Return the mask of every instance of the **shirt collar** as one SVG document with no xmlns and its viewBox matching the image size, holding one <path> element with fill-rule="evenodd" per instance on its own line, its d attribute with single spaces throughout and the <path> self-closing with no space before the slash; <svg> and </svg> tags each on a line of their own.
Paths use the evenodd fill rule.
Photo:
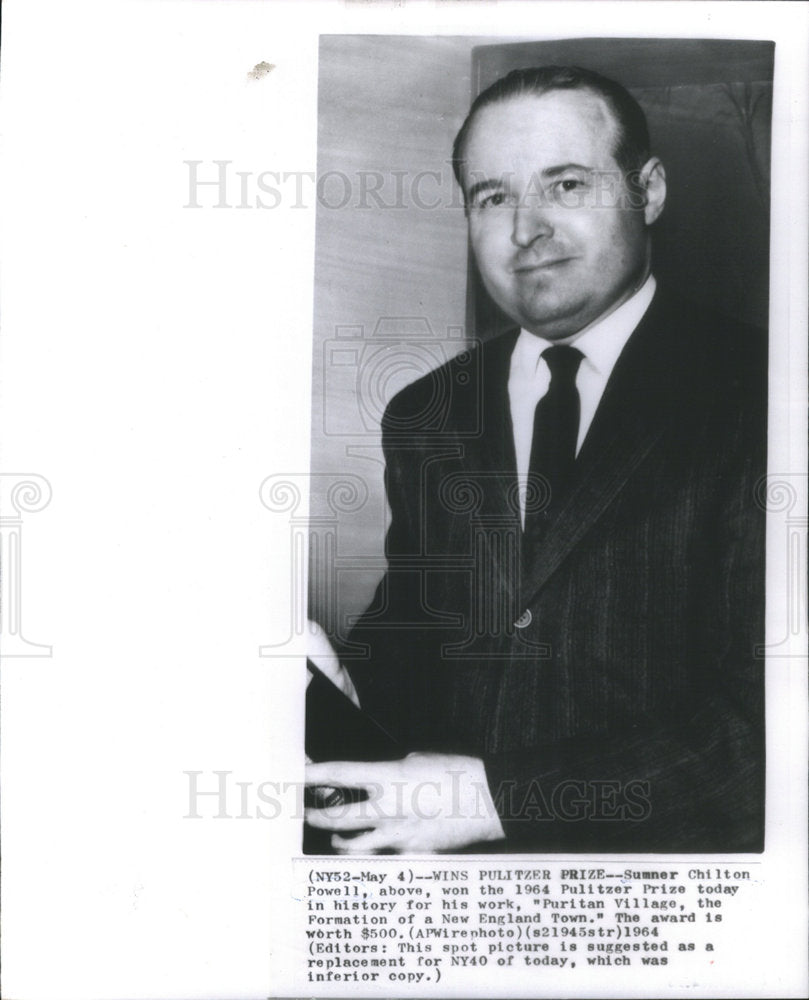
<svg viewBox="0 0 809 1000">
<path fill-rule="evenodd" d="M 535 374 L 542 351 L 554 344 L 575 345 L 584 355 L 587 363 L 595 372 L 609 374 L 614 366 L 623 348 L 650 305 L 656 289 L 656 282 L 651 273 L 641 288 L 619 307 L 571 336 L 562 340 L 548 341 L 522 328 L 512 356 L 512 364 L 520 372 L 531 377 Z"/>
</svg>

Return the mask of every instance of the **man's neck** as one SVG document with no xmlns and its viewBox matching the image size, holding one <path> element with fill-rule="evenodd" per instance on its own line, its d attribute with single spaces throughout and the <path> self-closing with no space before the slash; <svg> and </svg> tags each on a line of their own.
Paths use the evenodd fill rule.
<svg viewBox="0 0 809 1000">
<path fill-rule="evenodd" d="M 632 331 L 637 324 L 653 298 L 656 287 L 654 276 L 647 271 L 640 285 L 634 286 L 628 295 L 621 297 L 606 310 L 593 320 L 575 331 L 556 337 L 549 337 L 535 331 L 530 331 L 523 328 L 525 333 L 531 334 L 539 340 L 551 344 L 569 345 L 575 343 L 597 328 L 608 324 L 611 328 L 614 324 L 623 325 L 624 316 Z"/>
</svg>

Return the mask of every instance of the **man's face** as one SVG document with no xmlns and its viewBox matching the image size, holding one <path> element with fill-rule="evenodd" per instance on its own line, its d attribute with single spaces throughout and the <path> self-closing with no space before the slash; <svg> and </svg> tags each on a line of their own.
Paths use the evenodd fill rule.
<svg viewBox="0 0 809 1000">
<path fill-rule="evenodd" d="M 482 278 L 491 296 L 510 317 L 535 334 L 551 339 L 568 337 L 630 297 L 648 274 L 650 251 L 648 229 L 637 191 L 631 196 L 613 153 L 616 125 L 602 98 L 583 89 L 518 97 L 484 107 L 474 119 L 465 148 L 464 186 L 468 202 L 470 239 Z"/>
</svg>

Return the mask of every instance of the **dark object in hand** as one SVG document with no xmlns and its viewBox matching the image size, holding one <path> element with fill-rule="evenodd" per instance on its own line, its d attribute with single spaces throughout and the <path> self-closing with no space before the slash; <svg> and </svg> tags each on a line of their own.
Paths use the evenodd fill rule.
<svg viewBox="0 0 809 1000">
<path fill-rule="evenodd" d="M 307 667 L 312 675 L 306 694 L 306 725 L 305 748 L 307 756 L 313 761 L 343 760 L 366 761 L 395 760 L 404 756 L 404 748 L 374 719 L 360 709 L 321 672 L 308 658 Z M 324 786 L 307 786 L 304 792 L 304 805 L 308 808 L 321 808 L 362 801 L 368 798 L 365 789 Z M 304 853 L 332 854 L 329 833 L 304 826 Z"/>
</svg>

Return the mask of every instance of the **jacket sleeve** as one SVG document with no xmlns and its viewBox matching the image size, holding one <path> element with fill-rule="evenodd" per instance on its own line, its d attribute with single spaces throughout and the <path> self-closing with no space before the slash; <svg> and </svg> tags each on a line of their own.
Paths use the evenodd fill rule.
<svg viewBox="0 0 809 1000">
<path fill-rule="evenodd" d="M 396 432 L 402 421 L 401 413 L 418 406 L 418 400 L 412 402 L 406 393 L 391 402 L 382 420 L 382 442 L 385 459 L 385 489 L 390 511 L 390 520 L 385 540 L 387 569 L 376 589 L 372 602 L 354 626 L 349 637 L 350 646 L 358 651 L 346 663 L 363 707 L 409 749 L 434 743 L 434 733 L 441 723 L 435 714 L 437 703 L 435 692 L 436 672 L 429 669 L 435 658 L 435 619 L 425 600 L 425 580 L 423 521 L 421 510 L 422 478 L 431 447 L 416 435 L 409 439 Z"/>
</svg>

